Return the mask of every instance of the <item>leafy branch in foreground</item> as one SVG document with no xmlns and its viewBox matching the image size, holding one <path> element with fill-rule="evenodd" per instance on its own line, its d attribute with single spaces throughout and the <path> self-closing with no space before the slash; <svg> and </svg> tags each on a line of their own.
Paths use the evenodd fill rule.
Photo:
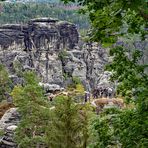
<svg viewBox="0 0 148 148">
<path fill-rule="evenodd" d="M 61 0 L 66 3 L 71 2 L 77 2 L 79 6 L 80 5 L 83 6 L 82 10 L 79 12 L 84 13 L 88 13 L 89 17 L 91 21 L 92 29 L 90 36 L 90 39 L 104 43 L 108 42 L 113 43 L 115 42 L 119 35 L 123 35 L 121 34 L 124 32 L 120 33 L 120 30 L 123 26 L 123 20 L 128 17 L 128 23 L 127 21 L 128 28 L 127 32 L 130 33 L 136 32 L 140 30 L 140 23 L 145 21 L 145 23 L 148 18 L 148 13 L 147 9 L 148 3 L 146 0 L 127 0 L 100 0 L 95 1 L 89 0 Z"/>
<path fill-rule="evenodd" d="M 122 46 L 118 47 L 117 46 L 109 51 L 113 57 L 112 63 L 106 67 L 113 72 L 112 80 L 118 80 L 118 94 L 122 96 L 123 98 L 128 100 L 134 102 L 133 108 L 121 110 L 120 112 L 112 113 L 101 115 L 94 120 L 92 126 L 92 130 L 94 134 L 90 147 L 96 147 L 100 148 L 105 147 L 114 147 L 114 146 L 126 148 L 144 148 L 148 146 L 147 131 L 148 120 L 147 116 L 148 108 L 148 76 L 146 70 L 147 65 L 139 63 L 140 58 L 145 55 L 141 48 L 141 50 L 133 50 L 129 47 L 126 48 Z M 113 0 L 100 0 L 96 1 L 88 0 L 62 0 L 65 2 L 76 2 L 80 5 L 85 7 L 81 12 L 88 13 L 92 24 L 92 29 L 90 35 L 90 40 L 108 44 L 111 43 L 111 45 L 116 42 L 119 38 L 128 34 L 132 36 L 139 34 L 141 38 L 140 41 L 142 42 L 143 40 L 147 41 L 146 37 L 147 31 L 147 25 L 148 13 L 147 9 L 148 3 L 146 0 Z M 130 43 L 133 40 L 129 38 Z"/>
<path fill-rule="evenodd" d="M 147 134 L 147 128 L 148 120 L 147 116 L 148 108 L 148 76 L 145 70 L 148 66 L 148 65 L 144 64 L 141 65 L 139 61 L 140 61 L 142 56 L 143 56 L 141 51 L 137 50 L 132 51 L 130 55 L 129 51 L 124 47 L 119 46 L 121 47 L 116 47 L 110 50 L 110 54 L 114 57 L 112 63 L 107 66 L 108 69 L 113 70 L 114 74 L 113 75 L 112 80 L 118 80 L 119 85 L 118 86 L 118 93 L 123 97 L 129 102 L 134 102 L 135 105 L 132 108 L 123 110 L 123 111 L 116 115 L 116 119 L 115 117 L 113 121 L 110 122 L 113 124 L 114 134 L 118 136 L 119 137 L 119 141 L 123 148 L 124 147 L 134 148 L 136 147 L 140 148 L 141 147 L 147 147 L 148 143 Z"/>
</svg>

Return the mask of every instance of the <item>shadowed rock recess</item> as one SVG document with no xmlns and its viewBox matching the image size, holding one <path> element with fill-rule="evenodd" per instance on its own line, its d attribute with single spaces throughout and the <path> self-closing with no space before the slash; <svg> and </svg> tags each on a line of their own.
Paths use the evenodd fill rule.
<svg viewBox="0 0 148 148">
<path fill-rule="evenodd" d="M 56 84 L 62 87 L 67 86 L 71 81 L 71 77 L 79 77 L 80 79 L 87 88 L 92 87 L 99 83 L 100 76 L 102 75 L 104 65 L 108 62 L 108 58 L 107 51 L 101 48 L 97 43 L 93 43 L 89 44 L 84 42 L 80 47 L 79 36 L 77 29 L 75 25 L 65 21 L 60 21 L 56 19 L 50 18 L 41 18 L 39 19 L 33 19 L 28 22 L 28 24 L 7 24 L 0 27 L 0 62 L 4 64 L 8 69 L 11 77 L 14 83 L 22 83 L 20 71 L 31 70 L 35 70 L 41 78 L 42 83 L 52 84 Z M 86 85 L 84 84 L 88 84 L 91 86 Z"/>
</svg>

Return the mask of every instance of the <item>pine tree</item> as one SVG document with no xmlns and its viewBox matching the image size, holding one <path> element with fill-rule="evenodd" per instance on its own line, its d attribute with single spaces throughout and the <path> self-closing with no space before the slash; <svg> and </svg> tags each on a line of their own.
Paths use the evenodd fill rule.
<svg viewBox="0 0 148 148">
<path fill-rule="evenodd" d="M 25 82 L 26 82 L 25 86 L 16 86 L 13 91 L 12 94 L 12 96 L 14 100 L 14 102 L 21 116 L 21 120 L 16 131 L 15 138 L 17 143 L 20 148 L 25 148 L 29 147 L 34 148 L 42 147 L 44 148 L 46 145 L 46 141 L 45 132 L 48 125 L 49 127 L 50 117 L 50 112 L 49 105 L 47 101 L 44 96 L 42 88 L 38 85 L 38 81 L 36 76 L 35 76 L 34 72 L 28 72 L 24 74 Z"/>
<path fill-rule="evenodd" d="M 6 100 L 7 99 L 7 95 L 5 95 L 10 93 L 12 84 L 7 71 L 5 67 L 1 64 L 0 65 L 0 103 L 2 100 Z"/>
<path fill-rule="evenodd" d="M 79 105 L 74 103 L 74 102 L 71 95 L 69 96 L 58 96 L 56 99 L 55 108 L 52 119 L 51 127 L 49 127 L 49 129 L 47 133 L 47 136 L 50 147 L 57 148 L 79 148 L 83 147 L 84 148 L 87 142 L 87 123 L 85 126 L 85 122 L 87 122 L 87 119 L 84 123 L 84 121 L 86 118 L 86 113 L 85 115 L 83 114 L 82 116 L 82 107 Z M 84 137 L 85 135 L 85 139 Z"/>
<path fill-rule="evenodd" d="M 93 118 L 95 114 L 92 109 L 94 109 L 88 104 L 83 104 L 85 105 L 81 105 L 80 108 L 80 115 L 81 123 L 82 137 L 82 144 L 81 148 L 87 148 L 87 146 L 88 146 L 90 142 L 89 137 L 90 137 L 89 132 L 90 125 L 91 121 L 90 123 L 92 116 Z"/>
</svg>

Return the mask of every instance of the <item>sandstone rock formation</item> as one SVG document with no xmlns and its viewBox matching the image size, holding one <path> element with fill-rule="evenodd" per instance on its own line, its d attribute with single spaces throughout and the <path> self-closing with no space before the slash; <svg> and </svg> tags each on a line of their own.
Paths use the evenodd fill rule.
<svg viewBox="0 0 148 148">
<path fill-rule="evenodd" d="M 10 24 L 4 25 L 0 27 L 0 62 L 4 64 L 8 69 L 10 73 L 10 77 L 14 83 L 14 84 L 19 83 L 19 84 L 23 83 L 21 76 L 20 71 L 31 70 L 35 70 L 41 78 L 42 83 L 56 84 L 63 87 L 71 82 L 71 77 L 79 77 L 85 86 L 89 83 L 90 87 L 92 88 L 99 82 L 99 78 L 102 74 L 104 65 L 108 62 L 108 58 L 107 51 L 101 48 L 101 46 L 96 43 L 85 43 L 82 48 L 77 46 L 79 41 L 79 35 L 77 29 L 74 24 L 68 22 L 60 21 L 56 19 L 48 18 L 42 18 L 38 19 L 33 19 L 27 24 L 23 25 L 19 24 Z M 62 55 L 62 59 L 59 55 L 64 53 L 66 51 L 66 55 Z"/>
<path fill-rule="evenodd" d="M 12 108 L 8 110 L 7 111 L 3 116 L 0 121 L 0 130 L 3 130 L 4 131 L 4 135 L 0 137 L 0 148 L 16 148 L 16 145 L 13 139 L 14 137 L 14 131 L 17 127 L 18 122 L 19 124 L 20 118 L 20 117 L 17 111 L 17 108 Z"/>
</svg>

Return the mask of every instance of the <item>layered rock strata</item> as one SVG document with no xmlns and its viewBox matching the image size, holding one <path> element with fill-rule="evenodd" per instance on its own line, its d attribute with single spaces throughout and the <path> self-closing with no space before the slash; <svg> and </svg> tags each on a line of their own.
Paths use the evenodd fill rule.
<svg viewBox="0 0 148 148">
<path fill-rule="evenodd" d="M 4 64 L 8 69 L 10 73 L 10 78 L 13 80 L 14 84 L 19 83 L 23 83 L 21 76 L 20 71 L 31 70 L 35 70 L 41 78 L 42 83 L 53 84 L 59 85 L 63 87 L 71 83 L 71 77 L 79 77 L 83 84 L 88 88 L 85 89 L 93 88 L 98 82 L 104 66 L 108 61 L 107 51 L 103 49 L 96 43 L 85 43 L 82 47 L 78 47 L 79 39 L 79 35 L 77 29 L 75 25 L 68 22 L 60 21 L 56 19 L 48 18 L 41 18 L 39 19 L 33 19 L 28 22 L 29 23 L 24 25 L 18 24 L 10 24 L 4 25 L 0 27 L 0 62 Z"/>
</svg>

